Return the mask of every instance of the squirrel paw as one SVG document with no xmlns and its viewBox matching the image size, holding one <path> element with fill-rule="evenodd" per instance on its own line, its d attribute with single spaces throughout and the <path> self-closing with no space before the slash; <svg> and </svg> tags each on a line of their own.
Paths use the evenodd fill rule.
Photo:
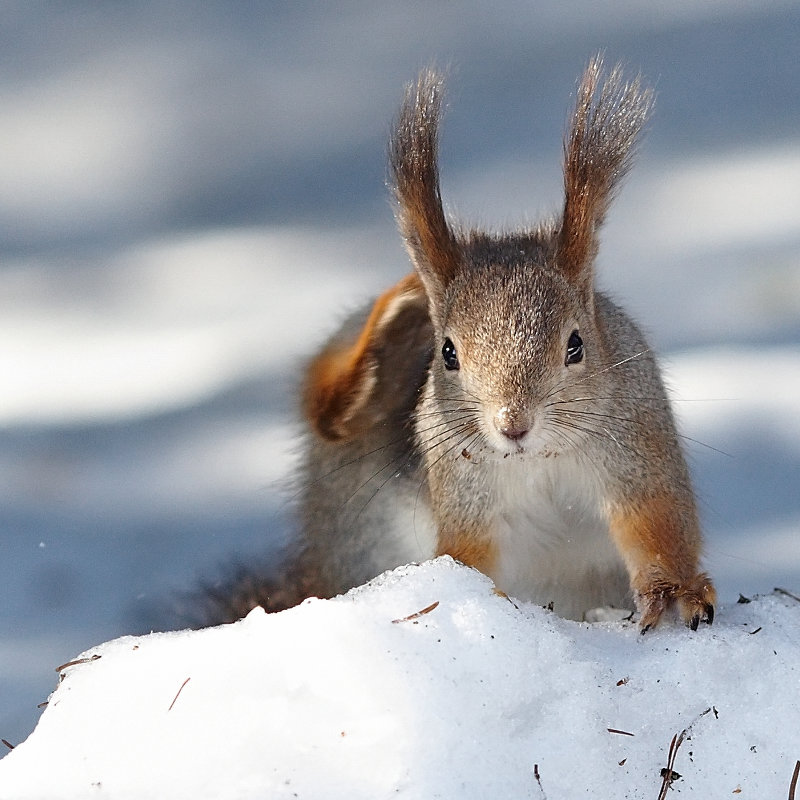
<svg viewBox="0 0 800 800">
<path fill-rule="evenodd" d="M 697 630 L 701 621 L 711 625 L 714 619 L 714 606 L 716 599 L 716 593 L 709 577 L 705 574 L 700 574 L 690 582 L 682 584 L 658 581 L 637 594 L 637 606 L 641 613 L 640 626 L 642 635 L 656 625 L 667 610 L 674 606 L 683 621 L 693 630 Z"/>
</svg>

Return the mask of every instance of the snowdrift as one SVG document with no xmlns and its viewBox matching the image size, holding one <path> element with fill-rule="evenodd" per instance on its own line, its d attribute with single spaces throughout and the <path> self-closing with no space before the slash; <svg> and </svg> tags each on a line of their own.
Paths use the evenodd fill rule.
<svg viewBox="0 0 800 800">
<path fill-rule="evenodd" d="M 268 615 L 258 609 L 236 624 L 195 632 L 184 631 L 118 639 L 91 649 L 60 670 L 60 681 L 34 733 L 0 762 L 1 798 L 281 798 L 461 798 L 658 798 L 666 781 L 684 798 L 735 797 L 786 797 L 800 750 L 800 601 L 782 593 L 720 608 L 714 626 L 694 632 L 677 625 L 664 625 L 643 637 L 631 622 L 586 624 L 561 620 L 544 609 L 514 602 L 494 592 L 491 582 L 476 572 L 445 558 L 389 572 L 363 587 L 330 601 L 312 600 L 281 614 Z"/>
</svg>

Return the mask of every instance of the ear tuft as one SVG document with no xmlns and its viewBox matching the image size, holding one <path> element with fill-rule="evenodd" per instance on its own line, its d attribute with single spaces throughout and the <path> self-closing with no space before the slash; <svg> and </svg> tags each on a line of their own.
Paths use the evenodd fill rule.
<svg viewBox="0 0 800 800">
<path fill-rule="evenodd" d="M 649 117 L 653 104 L 653 91 L 643 87 L 639 75 L 631 82 L 623 82 L 621 67 L 617 65 L 603 81 L 602 57 L 598 55 L 588 65 L 578 87 L 576 104 L 564 145 L 565 156 L 564 171 L 565 203 L 559 238 L 559 265 L 567 278 L 577 283 L 591 282 L 592 263 L 597 251 L 597 230 L 602 224 L 616 190 L 632 163 L 638 135 Z"/>
<path fill-rule="evenodd" d="M 443 210 L 440 192 L 438 169 L 438 131 L 442 110 L 443 78 L 433 70 L 428 69 L 421 72 L 416 83 L 407 86 L 404 100 L 395 124 L 389 147 L 389 162 L 394 195 L 397 203 L 396 218 L 411 258 L 428 291 L 434 296 L 440 295 L 455 275 L 459 261 L 458 247 Z"/>
</svg>

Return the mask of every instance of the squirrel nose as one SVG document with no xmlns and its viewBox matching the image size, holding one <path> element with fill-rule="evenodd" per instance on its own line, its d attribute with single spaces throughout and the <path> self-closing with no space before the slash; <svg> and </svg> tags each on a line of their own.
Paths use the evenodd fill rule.
<svg viewBox="0 0 800 800">
<path fill-rule="evenodd" d="M 516 441 L 523 438 L 527 434 L 528 430 L 526 429 L 511 428 L 509 429 L 501 428 L 500 431 L 503 435 L 512 440 Z"/>
<path fill-rule="evenodd" d="M 514 427 L 504 427 L 498 427 L 499 432 L 507 438 L 513 441 L 521 440 L 528 432 L 528 428 Z"/>
<path fill-rule="evenodd" d="M 507 407 L 503 407 L 496 413 L 494 421 L 495 426 L 500 433 L 507 438 L 515 442 L 520 440 L 529 432 L 529 426 L 527 422 L 526 415 L 519 413 L 515 413 Z"/>
</svg>

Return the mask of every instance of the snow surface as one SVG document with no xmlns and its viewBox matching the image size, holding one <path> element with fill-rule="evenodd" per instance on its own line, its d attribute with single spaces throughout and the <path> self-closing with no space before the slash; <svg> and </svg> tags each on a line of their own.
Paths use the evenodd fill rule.
<svg viewBox="0 0 800 800">
<path fill-rule="evenodd" d="M 779 585 L 800 594 L 800 416 L 800 62 L 797 57 L 800 8 L 796 0 L 694 0 L 465 3 L 202 3 L 177 0 L 168 4 L 11 4 L 0 28 L 0 582 L 0 737 L 19 745 L 34 728 L 57 665 L 100 641 L 182 625 L 170 614 L 180 594 L 223 573 L 232 560 L 268 562 L 291 533 L 290 515 L 297 367 L 348 311 L 395 281 L 410 268 L 394 226 L 384 184 L 386 133 L 404 82 L 431 61 L 452 66 L 442 148 L 443 194 L 458 216 L 494 227 L 517 224 L 558 208 L 563 121 L 577 75 L 591 53 L 601 48 L 657 86 L 657 108 L 639 159 L 609 217 L 599 257 L 598 280 L 644 325 L 668 372 L 695 480 L 706 537 L 706 560 L 726 605 Z"/>
<path fill-rule="evenodd" d="M 800 749 L 800 600 L 778 594 L 720 608 L 715 626 L 694 632 L 669 623 L 643 636 L 632 622 L 585 624 L 565 621 L 540 608 L 498 596 L 487 578 L 446 558 L 388 572 L 366 586 L 329 601 L 312 599 L 293 609 L 269 616 L 258 608 L 238 623 L 200 631 L 125 637 L 93 648 L 66 667 L 35 732 L 0 762 L 0 798 L 192 798 L 309 798 L 378 800 L 391 797 L 436 798 L 657 798 L 673 735 L 686 731 L 671 769 L 681 775 L 672 784 L 679 797 L 785 798 Z"/>
</svg>

